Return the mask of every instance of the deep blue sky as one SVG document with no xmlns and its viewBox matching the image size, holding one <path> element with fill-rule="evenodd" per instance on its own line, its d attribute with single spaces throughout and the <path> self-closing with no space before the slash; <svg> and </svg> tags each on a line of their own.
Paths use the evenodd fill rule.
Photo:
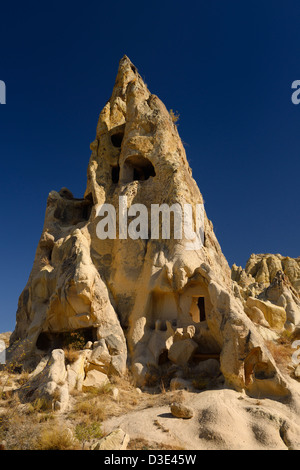
<svg viewBox="0 0 300 470">
<path fill-rule="evenodd" d="M 291 103 L 291 83 L 300 78 L 300 1 L 222 0 L 127 2 L 117 0 L 113 2 L 90 1 L 84 2 L 1 2 L 0 54 L 0 79 L 5 81 L 7 88 L 7 105 L 0 105 L 1 213 L 0 331 L 13 330 L 18 298 L 28 279 L 43 224 L 47 194 L 66 185 L 77 197 L 82 197 L 86 183 L 86 172 L 90 154 L 89 143 L 94 140 L 98 115 L 110 96 L 121 57 L 126 53 L 136 66 L 152 92 L 160 97 L 167 107 L 180 112 L 179 130 L 194 176 L 204 196 L 207 212 L 228 262 L 244 266 L 251 253 L 278 253 L 295 257 L 299 256 L 299 235 L 300 107 Z"/>
</svg>

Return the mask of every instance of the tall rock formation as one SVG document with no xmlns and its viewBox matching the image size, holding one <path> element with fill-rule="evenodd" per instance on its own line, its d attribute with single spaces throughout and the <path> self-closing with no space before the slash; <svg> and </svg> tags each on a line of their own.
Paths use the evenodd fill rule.
<svg viewBox="0 0 300 470">
<path fill-rule="evenodd" d="M 87 188 L 83 199 L 75 199 L 67 188 L 49 193 L 44 226 L 29 280 L 19 299 L 16 328 L 12 336 L 10 356 L 14 361 L 22 351 L 28 358 L 38 351 L 48 352 L 63 345 L 64 337 L 71 332 L 80 332 L 95 345 L 92 353 L 85 356 L 88 370 L 94 366 L 108 374 L 123 374 L 127 365 L 132 371 L 138 385 L 145 385 L 150 367 L 173 367 L 177 372 L 188 363 L 196 371 L 199 355 L 220 355 L 221 370 L 228 385 L 253 395 L 283 396 L 289 394 L 288 384 L 277 368 L 257 328 L 244 311 L 243 300 L 233 293 L 230 269 L 215 236 L 212 224 L 204 213 L 204 246 L 187 249 L 185 237 L 165 239 L 161 233 L 157 239 L 149 237 L 136 238 L 119 236 L 119 223 L 124 211 L 119 206 L 120 196 L 125 200 L 129 216 L 138 215 L 129 209 L 138 204 L 150 209 L 151 205 L 179 205 L 190 204 L 194 209 L 203 203 L 202 196 L 193 178 L 180 137 L 170 114 L 158 97 L 150 93 L 134 65 L 126 56 L 121 60 L 112 95 L 100 114 L 88 169 Z M 110 204 L 115 208 L 116 238 L 101 239 L 98 235 L 99 211 L 103 204 Z"/>
<path fill-rule="evenodd" d="M 253 304 L 253 298 L 257 298 L 260 302 L 260 306 L 263 306 L 263 302 L 267 303 L 268 308 L 264 307 L 265 317 L 269 317 L 269 326 L 273 324 L 277 311 L 277 318 L 281 308 L 283 313 L 281 322 L 283 328 L 291 332 L 294 331 L 295 327 L 300 325 L 300 258 L 296 258 L 286 257 L 279 254 L 252 254 L 247 263 L 245 269 L 233 265 L 232 270 L 232 278 L 236 290 L 243 301 L 246 301 L 246 305 Z M 270 310 L 269 315 L 265 310 Z M 251 314 L 246 308 L 246 312 Z"/>
</svg>

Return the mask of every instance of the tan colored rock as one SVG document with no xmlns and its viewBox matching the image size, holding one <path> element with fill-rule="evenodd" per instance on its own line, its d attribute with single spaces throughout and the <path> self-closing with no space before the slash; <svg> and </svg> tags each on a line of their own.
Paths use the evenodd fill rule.
<svg viewBox="0 0 300 470">
<path fill-rule="evenodd" d="M 88 359 L 88 363 L 87 370 L 96 369 L 105 374 L 108 374 L 110 369 L 111 357 L 104 339 L 103 339 L 95 343 L 94 344 L 92 352 Z"/>
<path fill-rule="evenodd" d="M 252 297 L 248 297 L 246 304 L 250 309 L 256 308 L 262 312 L 268 324 L 272 328 L 276 331 L 283 331 L 286 320 L 286 312 L 284 308 L 279 306 L 275 305 L 268 301 L 263 301 Z"/>
<path fill-rule="evenodd" d="M 79 391 L 81 391 L 85 377 L 85 367 L 87 356 L 88 351 L 81 351 L 77 360 L 71 364 L 67 365 L 67 381 L 69 388 L 70 392 L 71 391 L 75 389 Z"/>
<path fill-rule="evenodd" d="M 176 364 L 181 365 L 185 365 L 190 361 L 198 347 L 197 343 L 191 339 L 185 339 L 179 340 L 174 342 L 170 348 L 168 352 L 168 356 L 171 361 Z"/>
<path fill-rule="evenodd" d="M 220 369 L 228 385 L 237 390 L 245 390 L 248 394 L 285 396 L 290 394 L 289 387 L 270 354 L 256 326 L 247 316 L 244 310 L 244 301 L 250 295 L 237 283 L 242 275 L 246 291 L 251 288 L 252 279 L 266 287 L 278 263 L 274 261 L 252 259 L 243 274 L 236 270 L 235 292 L 232 288 L 231 271 L 215 236 L 212 224 L 204 211 L 204 246 L 194 244 L 184 235 L 180 238 L 163 238 L 161 231 L 158 238 L 136 238 L 119 236 L 104 239 L 99 238 L 99 211 L 103 204 L 112 204 L 119 225 L 123 212 L 119 206 L 120 196 L 127 197 L 125 210 L 134 210 L 134 204 L 142 204 L 148 210 L 155 205 L 178 206 L 182 209 L 188 203 L 196 214 L 196 208 L 203 205 L 203 198 L 193 177 L 177 128 L 164 104 L 150 92 L 128 57 L 124 56 L 121 61 L 112 94 L 99 116 L 95 139 L 92 143 L 86 190 L 83 199 L 74 199 L 70 190 L 52 191 L 48 196 L 44 227 L 37 249 L 32 272 L 19 300 L 16 327 L 11 338 L 10 361 L 14 362 L 23 353 L 27 358 L 38 350 L 48 353 L 60 339 L 61 332 L 85 331 L 88 340 L 101 342 L 101 347 L 93 349 L 84 368 L 93 383 L 100 383 L 94 376 L 104 373 L 122 375 L 126 371 L 127 358 L 138 386 L 144 386 L 149 366 L 159 367 L 168 358 L 182 367 L 191 359 L 197 348 L 203 353 L 220 354 Z M 281 264 L 296 285 L 298 262 L 292 263 L 282 259 Z"/>
<path fill-rule="evenodd" d="M 118 400 L 119 396 L 119 389 L 116 387 L 115 386 L 112 390 L 112 395 L 114 400 Z"/>
<path fill-rule="evenodd" d="M 275 305 L 282 307 L 286 310 L 287 322 L 285 327 L 291 330 L 300 323 L 300 258 L 295 258 L 285 257 L 279 254 L 262 254 L 258 255 L 252 254 L 247 263 L 245 269 L 233 265 L 232 270 L 232 279 L 239 287 L 241 296 L 246 300 L 250 296 L 259 298 L 260 300 L 269 301 Z"/>
<path fill-rule="evenodd" d="M 67 377 L 67 371 L 65 365 L 65 356 L 62 350 L 56 349 L 58 350 L 53 350 L 45 366 L 39 368 L 37 373 L 31 375 L 29 381 L 17 392 L 22 402 L 33 402 L 37 399 L 42 400 L 43 406 L 51 409 L 63 411 L 67 409 L 69 401 L 69 388 L 66 381 Z"/>
<path fill-rule="evenodd" d="M 109 383 L 109 380 L 107 376 L 103 373 L 97 370 L 93 369 L 88 371 L 85 379 L 83 382 L 82 387 L 82 391 L 86 392 L 87 391 L 91 389 L 94 389 L 101 388 Z"/>
<path fill-rule="evenodd" d="M 175 402 L 171 404 L 170 408 L 171 412 L 174 417 L 186 419 L 190 419 L 193 417 L 194 413 L 193 409 L 192 408 L 181 403 L 177 403 Z"/>
<path fill-rule="evenodd" d="M 255 305 L 249 306 L 249 304 L 248 300 L 251 296 L 247 300 L 246 304 L 244 308 L 247 315 L 254 323 L 264 326 L 266 328 L 270 328 L 270 326 L 265 317 L 261 309 L 259 308 Z"/>
<path fill-rule="evenodd" d="M 124 432 L 121 428 L 120 428 L 113 431 L 103 438 L 97 443 L 93 446 L 92 450 L 126 450 L 130 439 L 129 435 Z"/>
</svg>

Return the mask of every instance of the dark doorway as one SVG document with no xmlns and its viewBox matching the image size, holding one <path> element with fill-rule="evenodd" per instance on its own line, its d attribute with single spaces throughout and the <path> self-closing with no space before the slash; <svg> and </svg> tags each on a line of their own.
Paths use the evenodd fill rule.
<svg viewBox="0 0 300 470">
<path fill-rule="evenodd" d="M 115 184 L 117 184 L 119 181 L 120 168 L 118 164 L 117 166 L 113 166 L 112 169 L 112 182 Z"/>
<path fill-rule="evenodd" d="M 198 300 L 197 304 L 199 309 L 200 315 L 200 322 L 204 321 L 206 320 L 205 309 L 205 301 L 204 297 L 199 297 Z"/>
</svg>

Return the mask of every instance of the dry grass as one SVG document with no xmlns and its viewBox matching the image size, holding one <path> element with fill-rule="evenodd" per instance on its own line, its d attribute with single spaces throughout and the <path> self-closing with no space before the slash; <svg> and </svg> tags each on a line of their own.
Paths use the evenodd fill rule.
<svg viewBox="0 0 300 470">
<path fill-rule="evenodd" d="M 77 424 L 75 428 L 75 435 L 77 440 L 84 446 L 85 443 L 88 442 L 101 439 L 104 435 L 102 429 L 102 423 L 97 421 L 91 421 L 93 422 L 79 423 Z"/>
<path fill-rule="evenodd" d="M 103 435 L 102 423 L 108 418 L 123 415 L 131 411 L 136 411 L 159 406 L 169 406 L 172 402 L 181 400 L 183 392 L 179 391 L 159 393 L 155 394 L 149 393 L 141 393 L 135 386 L 129 373 L 128 374 L 124 377 L 113 377 L 112 383 L 86 393 L 78 392 L 72 393 L 70 402 L 72 408 L 61 415 L 46 408 L 42 399 L 38 399 L 31 403 L 23 404 L 19 401 L 17 393 L 13 393 L 0 398 L 0 445 L 8 450 L 61 450 L 89 448 L 92 441 L 99 440 Z M 2 387 L 10 381 L 17 388 L 29 378 L 27 374 L 9 374 L 1 372 L 0 377 Z M 147 447 L 147 443 L 135 440 L 131 442 L 132 449 Z M 167 429 L 157 419 L 156 427 L 167 434 Z M 148 448 L 170 449 L 173 447 L 156 447 L 152 445 Z M 113 393 L 114 388 L 118 388 L 117 398 Z"/>
<path fill-rule="evenodd" d="M 69 450 L 74 449 L 74 438 L 71 431 L 67 427 L 62 425 L 56 422 L 52 427 L 47 427 L 42 430 L 33 443 L 33 448 L 36 450 Z"/>
<path fill-rule="evenodd" d="M 28 381 L 30 377 L 29 377 L 30 375 L 28 371 L 25 371 L 21 372 L 21 373 L 17 379 L 19 387 L 20 386 L 21 386 L 25 385 Z"/>
<path fill-rule="evenodd" d="M 88 418 L 89 421 L 103 421 L 106 417 L 106 412 L 101 401 L 96 398 L 92 398 L 84 396 L 80 400 L 75 403 L 71 416 L 76 416 L 77 419 Z"/>
<path fill-rule="evenodd" d="M 169 406 L 174 400 L 181 401 L 184 392 L 180 391 L 153 394 L 147 393 L 140 393 L 133 384 L 131 377 L 128 373 L 126 377 L 114 377 L 111 385 L 96 389 L 83 394 L 78 392 L 73 395 L 73 408 L 68 417 L 73 421 L 73 424 L 84 423 L 96 421 L 102 422 L 112 417 L 120 416 L 135 410 L 142 410 L 148 408 L 159 406 Z M 117 400 L 114 398 L 112 392 L 113 387 L 117 387 L 119 392 Z"/>
<path fill-rule="evenodd" d="M 72 433 L 65 424 L 58 421 L 58 416 L 51 411 L 45 412 L 42 400 L 38 399 L 33 404 L 21 404 L 16 393 L 13 397 L 7 400 L 0 400 L 0 445 L 7 450 L 64 450 L 78 447 L 78 442 L 73 438 Z"/>
<path fill-rule="evenodd" d="M 170 109 L 169 113 L 172 121 L 175 124 L 177 124 L 178 120 L 179 122 L 180 115 L 177 110 L 174 113 L 173 109 Z"/>
<path fill-rule="evenodd" d="M 279 369 L 291 376 L 294 369 L 292 361 L 292 356 L 295 351 L 295 349 L 291 347 L 294 340 L 294 335 L 289 334 L 285 333 L 279 337 L 277 341 L 266 341 L 267 346 L 275 361 Z"/>
<path fill-rule="evenodd" d="M 72 348 L 72 347 L 68 347 L 63 349 L 65 356 L 66 365 L 67 364 L 72 364 L 78 360 L 80 355 L 78 350 Z"/>
</svg>

